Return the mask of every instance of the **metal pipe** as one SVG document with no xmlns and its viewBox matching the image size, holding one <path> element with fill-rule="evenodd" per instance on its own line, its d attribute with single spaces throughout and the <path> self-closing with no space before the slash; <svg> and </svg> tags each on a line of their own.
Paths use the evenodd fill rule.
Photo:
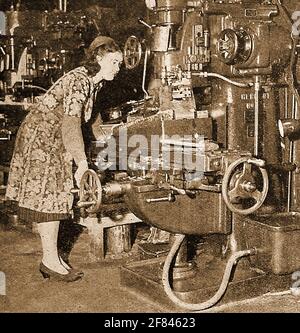
<svg viewBox="0 0 300 333">
<path fill-rule="evenodd" d="M 47 92 L 47 89 L 44 88 L 36 85 L 24 85 L 23 89 L 24 88 L 26 88 L 37 89 L 43 92 Z"/>
<path fill-rule="evenodd" d="M 259 105 L 260 101 L 259 100 L 260 84 L 259 78 L 257 75 L 255 78 L 254 90 L 255 88 L 255 110 L 254 129 L 254 156 L 258 157 L 259 153 Z"/>
<path fill-rule="evenodd" d="M 175 240 L 169 253 L 165 261 L 162 275 L 162 279 L 164 290 L 169 298 L 174 303 L 178 306 L 188 310 L 195 311 L 199 311 L 204 310 L 211 307 L 217 303 L 221 298 L 224 294 L 227 288 L 233 268 L 236 264 L 237 260 L 245 256 L 256 254 L 258 250 L 254 249 L 240 251 L 236 252 L 231 255 L 227 263 L 221 284 L 218 290 L 213 297 L 211 297 L 208 301 L 197 304 L 186 303 L 178 298 L 171 288 L 169 278 L 169 274 L 170 268 L 174 258 L 182 244 L 185 238 L 185 235 L 180 235 L 175 235 Z"/>
<path fill-rule="evenodd" d="M 287 212 L 290 212 L 292 204 L 291 199 L 293 195 L 292 192 L 293 179 L 292 178 L 293 175 L 291 171 L 288 174 L 288 186 L 287 205 Z M 289 145 L 289 163 L 294 163 L 295 159 L 295 144 L 293 140 L 290 140 Z M 296 98 L 295 94 L 293 94 L 292 99 L 292 119 L 296 119 L 297 113 L 298 104 Z"/>
<path fill-rule="evenodd" d="M 10 68 L 13 72 L 15 69 L 15 54 L 14 41 L 14 37 L 12 37 L 11 39 L 10 37 L 11 49 L 11 68 Z"/>
<path fill-rule="evenodd" d="M 145 95 L 145 99 L 148 99 L 149 97 L 149 95 L 146 89 L 145 89 L 146 73 L 147 69 L 148 55 L 148 50 L 146 50 L 145 53 L 144 65 L 143 74 L 142 85 L 142 89 Z"/>
<path fill-rule="evenodd" d="M 206 78 L 209 77 L 211 77 L 218 78 L 231 84 L 236 86 L 244 88 L 247 87 L 252 87 L 253 85 L 253 83 L 242 83 L 235 81 L 232 80 L 220 74 L 216 73 L 201 72 L 199 73 L 192 73 L 192 75 L 195 75 Z"/>
</svg>

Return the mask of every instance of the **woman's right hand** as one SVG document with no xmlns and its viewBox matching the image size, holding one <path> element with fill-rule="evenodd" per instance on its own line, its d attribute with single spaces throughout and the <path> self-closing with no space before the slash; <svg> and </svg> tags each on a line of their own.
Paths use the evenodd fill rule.
<svg viewBox="0 0 300 333">
<path fill-rule="evenodd" d="M 80 182 L 82 177 L 86 170 L 87 172 L 88 168 L 89 170 L 87 160 L 81 160 L 78 164 L 78 166 L 76 171 L 74 175 L 75 180 L 78 188 L 80 187 Z"/>
</svg>

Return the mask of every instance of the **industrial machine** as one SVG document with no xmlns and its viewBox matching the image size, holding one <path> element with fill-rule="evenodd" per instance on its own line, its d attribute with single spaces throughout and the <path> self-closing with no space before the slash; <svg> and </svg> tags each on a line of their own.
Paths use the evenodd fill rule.
<svg viewBox="0 0 300 333">
<path fill-rule="evenodd" d="M 144 18 L 137 18 L 146 38 L 130 35 L 124 45 L 124 62 L 128 73 L 142 69 L 141 99 L 127 101 L 106 111 L 103 126 L 103 140 L 91 143 L 89 147 L 90 168 L 82 178 L 77 205 L 83 218 L 91 217 L 100 224 L 105 216 L 118 223 L 129 214 L 150 225 L 170 233 L 170 249 L 167 256 L 143 260 L 123 266 L 121 270 L 121 284 L 168 307 L 190 311 L 204 310 L 222 302 L 244 299 L 270 292 L 288 289 L 293 286 L 293 273 L 300 270 L 300 211 L 299 142 L 300 124 L 298 107 L 299 103 L 299 47 L 296 23 L 292 18 L 298 1 L 264 0 L 146 0 L 147 12 Z M 49 83 L 66 69 L 67 47 L 60 50 L 54 58 L 48 55 L 54 50 L 44 48 L 45 56 L 33 66 L 28 59 L 38 59 L 42 51 L 32 46 L 33 53 L 27 52 L 27 72 L 19 81 L 10 67 L 9 74 L 3 81 L 4 97 L 8 87 L 13 90 L 15 100 L 24 103 L 24 86 L 29 90 L 29 97 L 47 87 L 39 83 L 42 76 Z M 7 41 L 10 56 L 14 40 L 2 37 Z M 9 134 L 5 128 L 0 130 L 7 139 Z M 59 42 L 67 41 L 59 34 Z M 60 33 L 67 33 L 66 29 L 58 29 Z M 1 124 L 7 124 L 3 115 Z M 34 44 L 30 38 L 29 47 Z"/>
<path fill-rule="evenodd" d="M 86 172 L 81 183 L 79 206 L 88 214 L 109 214 L 116 209 L 116 202 L 146 223 L 171 233 L 172 246 L 167 257 L 147 260 L 125 266 L 121 270 L 121 283 L 166 305 L 172 304 L 186 310 L 204 310 L 220 302 L 245 298 L 292 287 L 292 273 L 300 269 L 299 166 L 299 138 L 298 39 L 289 6 L 297 6 L 293 1 L 227 0 L 219 1 L 154 0 L 146 1 L 148 17 L 138 19 L 148 33 L 144 41 L 130 35 L 124 46 L 124 61 L 127 69 L 134 70 L 139 66 L 143 67 L 143 100 L 129 102 L 111 110 L 108 119 L 103 128 L 108 134 L 104 142 L 96 143 L 92 159 L 97 168 Z"/>
</svg>

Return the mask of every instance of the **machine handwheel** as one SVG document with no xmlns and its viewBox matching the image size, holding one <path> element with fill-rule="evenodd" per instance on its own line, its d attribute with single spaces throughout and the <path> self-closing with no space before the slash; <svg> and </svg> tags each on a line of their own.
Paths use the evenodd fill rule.
<svg viewBox="0 0 300 333">
<path fill-rule="evenodd" d="M 225 64 L 232 65 L 246 61 L 250 57 L 252 49 L 252 40 L 250 36 L 247 32 L 243 31 L 237 31 L 230 29 L 224 29 L 220 34 L 217 43 L 217 53 L 221 59 Z"/>
<path fill-rule="evenodd" d="M 127 69 L 133 69 L 139 66 L 142 56 L 142 46 L 137 37 L 133 36 L 130 36 L 126 41 L 124 47 L 124 62 Z"/>
<path fill-rule="evenodd" d="M 102 199 L 102 189 L 101 182 L 97 173 L 93 170 L 89 169 L 84 173 L 80 182 L 79 198 L 78 207 L 85 209 L 87 213 L 97 213 L 101 207 Z"/>
<path fill-rule="evenodd" d="M 222 192 L 223 198 L 227 206 L 232 212 L 244 215 L 247 215 L 253 213 L 261 207 L 268 193 L 269 183 L 267 170 L 259 165 L 261 161 L 247 157 L 243 157 L 232 163 L 225 172 L 222 183 Z"/>
</svg>

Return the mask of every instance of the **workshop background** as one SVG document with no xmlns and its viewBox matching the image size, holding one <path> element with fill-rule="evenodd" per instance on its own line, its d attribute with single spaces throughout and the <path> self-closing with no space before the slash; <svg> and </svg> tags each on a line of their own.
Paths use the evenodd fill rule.
<svg viewBox="0 0 300 333">
<path fill-rule="evenodd" d="M 300 59 L 299 39 L 291 35 L 293 13 L 300 9 L 298 1 L 256 0 L 191 1 L 181 0 L 145 0 L 15 1 L 0 1 L 1 32 L 0 37 L 0 274 L 0 312 L 48 312 L 149 313 L 205 311 L 210 312 L 299 312 L 300 231 L 299 146 L 300 123 L 298 114 Z M 36 224 L 25 223 L 19 218 L 14 203 L 5 201 L 5 191 L 16 134 L 29 106 L 60 77 L 80 64 L 89 43 L 99 34 L 112 36 L 121 47 L 126 60 L 115 81 L 105 83 L 94 106 L 104 121 L 103 128 L 118 139 L 117 124 L 125 127 L 130 135 L 161 136 L 159 150 L 167 142 L 170 152 L 187 149 L 189 155 L 196 154 L 200 137 L 204 140 L 204 177 L 200 177 L 192 167 L 180 170 L 174 161 L 170 161 L 171 171 L 137 169 L 100 172 L 94 167 L 99 151 L 89 122 L 82 128 L 91 170 L 86 174 L 84 186 L 75 195 L 74 221 L 61 222 L 58 244 L 61 257 L 85 272 L 84 279 L 74 283 L 43 280 L 38 270 L 42 252 Z M 164 139 L 175 134 L 192 136 L 193 142 Z M 145 156 L 146 163 L 151 163 L 152 156 Z M 167 264 L 175 266 L 172 275 Z M 163 167 L 164 159 L 159 155 L 159 162 Z M 168 289 L 170 284 L 177 292 Z"/>
</svg>

